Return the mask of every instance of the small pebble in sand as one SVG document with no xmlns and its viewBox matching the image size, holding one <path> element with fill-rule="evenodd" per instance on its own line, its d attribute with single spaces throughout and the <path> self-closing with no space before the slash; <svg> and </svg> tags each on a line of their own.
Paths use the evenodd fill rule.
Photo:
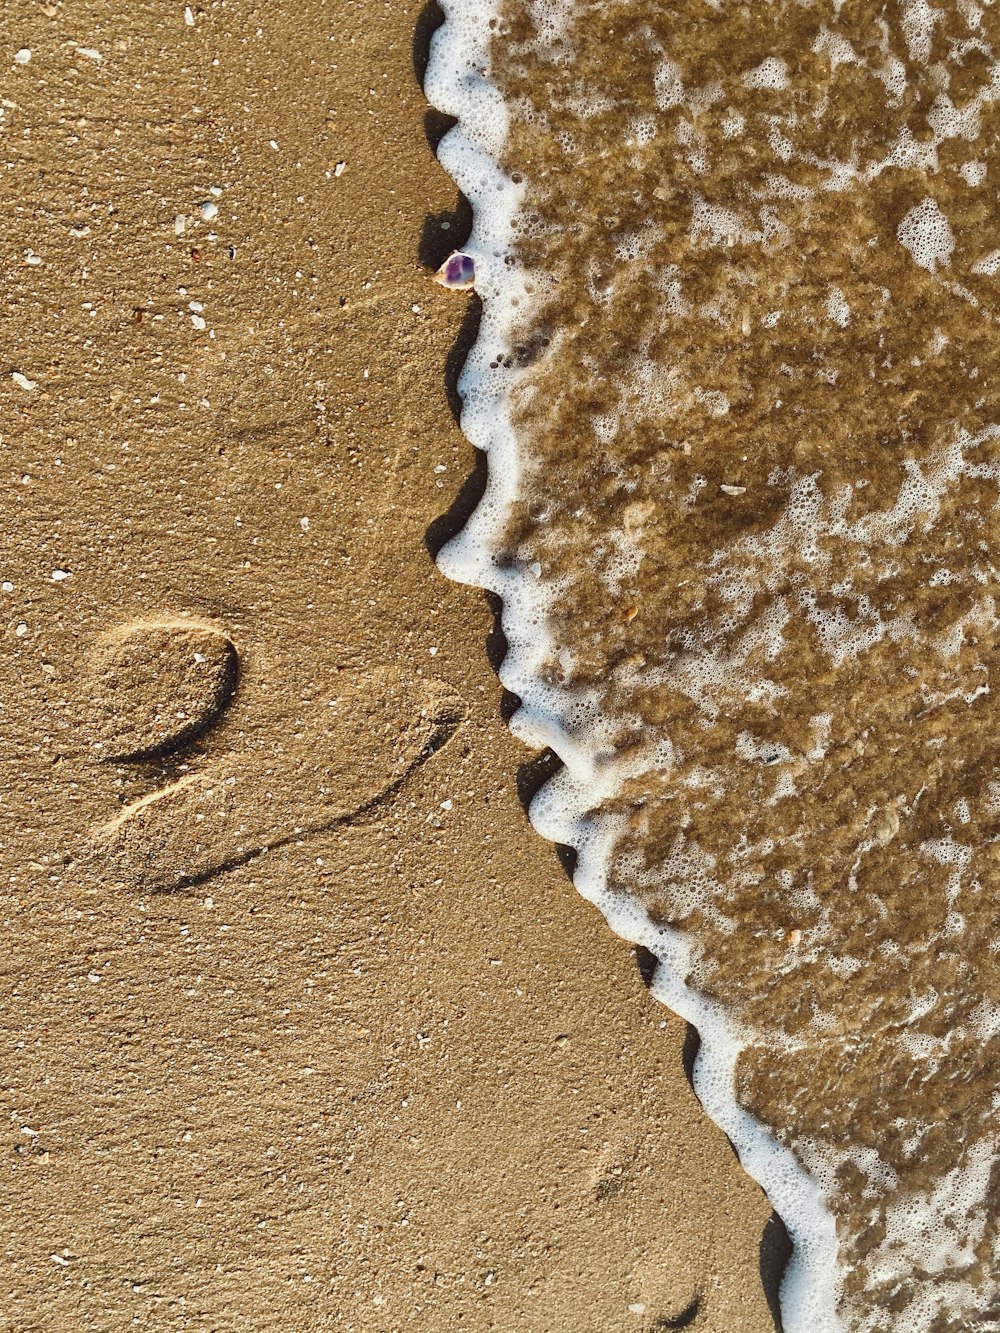
<svg viewBox="0 0 1000 1333">
<path fill-rule="evenodd" d="M 15 53 L 14 58 L 15 63 L 21 65 L 27 65 L 30 61 L 32 57 L 32 53 L 30 49 L 26 48 L 22 48 Z"/>
<path fill-rule="evenodd" d="M 12 371 L 11 377 L 16 385 L 27 391 L 34 390 L 37 386 L 37 382 L 30 379 L 22 373 L 18 371 Z"/>
<path fill-rule="evenodd" d="M 70 571 L 58 568 L 52 571 L 50 576 L 52 582 L 61 582 L 66 580 L 71 577 Z"/>
<path fill-rule="evenodd" d="M 193 27 L 195 26 L 195 18 L 192 10 L 190 6 L 187 6 L 184 11 L 184 18 L 186 26 Z"/>
<path fill-rule="evenodd" d="M 723 484 L 719 487 L 724 494 L 734 497 L 742 495 L 746 492 L 747 487 L 727 484 Z"/>
<path fill-rule="evenodd" d="M 474 286 L 476 277 L 475 261 L 470 255 L 457 251 L 450 254 L 433 277 L 436 283 L 450 290 L 469 290 Z"/>
<path fill-rule="evenodd" d="M 201 205 L 201 214 L 204 220 L 211 221 L 217 217 L 219 211 L 217 204 L 213 201 L 207 201 Z"/>
</svg>

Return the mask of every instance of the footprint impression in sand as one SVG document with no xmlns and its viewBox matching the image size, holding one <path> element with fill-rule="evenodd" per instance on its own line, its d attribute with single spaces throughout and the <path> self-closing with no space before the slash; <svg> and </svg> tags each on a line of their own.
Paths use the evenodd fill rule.
<svg viewBox="0 0 1000 1333">
<path fill-rule="evenodd" d="M 241 679 L 240 653 L 231 638 L 216 625 L 181 619 L 138 622 L 105 635 L 91 653 L 84 729 L 90 752 L 98 762 L 134 766 L 163 780 L 164 761 L 173 760 L 174 778 L 131 801 L 93 835 L 93 850 L 123 882 L 145 889 L 169 890 L 195 884 L 245 863 L 264 850 L 377 814 L 414 769 L 448 741 L 464 714 L 462 701 L 442 682 L 407 678 L 387 667 L 368 672 L 340 670 L 307 700 L 288 697 L 268 702 L 268 726 L 256 725 L 247 712 L 255 682 Z M 219 738 L 238 737 L 238 749 L 205 755 L 201 744 L 218 724 Z M 239 707 L 245 717 L 226 716 Z"/>
</svg>

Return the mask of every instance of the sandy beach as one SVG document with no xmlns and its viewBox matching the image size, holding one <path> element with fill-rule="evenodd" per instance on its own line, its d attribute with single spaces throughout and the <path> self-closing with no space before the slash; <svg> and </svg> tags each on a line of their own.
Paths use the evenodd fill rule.
<svg viewBox="0 0 1000 1333">
<path fill-rule="evenodd" d="M 439 575 L 431 553 L 469 507 L 474 460 L 455 418 L 454 375 L 475 318 L 467 297 L 436 288 L 429 275 L 467 226 L 467 211 L 433 155 L 442 120 L 426 106 L 419 80 L 435 10 L 351 0 L 263 6 L 244 0 L 14 3 L 1 18 L 4 331 L 0 385 L 6 506 L 2 555 L 2 1009 L 5 1020 L 2 1317 L 11 1333 L 184 1329 L 238 1333 L 458 1333 L 643 1333 L 686 1326 L 704 1333 L 769 1333 L 780 1238 L 765 1198 L 700 1111 L 685 1074 L 685 1027 L 646 994 L 637 957 L 575 892 L 554 849 L 532 831 L 523 808 L 547 767 L 508 734 L 495 666 L 501 648 L 487 600 Z"/>
</svg>

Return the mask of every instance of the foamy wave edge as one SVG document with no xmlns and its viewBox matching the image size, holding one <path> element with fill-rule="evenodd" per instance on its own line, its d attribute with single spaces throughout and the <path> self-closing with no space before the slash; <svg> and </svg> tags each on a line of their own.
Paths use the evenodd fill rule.
<svg viewBox="0 0 1000 1333">
<path fill-rule="evenodd" d="M 503 685 L 522 700 L 511 729 L 532 748 L 552 748 L 565 766 L 538 794 L 530 807 L 531 822 L 543 837 L 576 850 L 575 887 L 600 910 L 617 935 L 650 951 L 658 959 L 652 994 L 698 1030 L 701 1042 L 693 1073 L 694 1089 L 705 1111 L 733 1143 L 744 1168 L 759 1183 L 788 1230 L 794 1249 L 779 1290 L 784 1333 L 843 1333 L 845 1326 L 837 1313 L 840 1291 L 835 1223 L 817 1184 L 760 1123 L 738 1105 L 735 1093 L 737 1060 L 744 1045 L 722 1007 L 687 986 L 693 944 L 677 931 L 656 925 L 639 904 L 609 890 L 607 869 L 616 831 L 614 820 L 589 813 L 613 793 L 626 774 L 570 731 L 567 719 L 590 711 L 593 702 L 542 681 L 538 669 L 551 651 L 543 592 L 531 571 L 501 558 L 496 544 L 517 493 L 520 460 L 508 405 L 516 371 L 497 362 L 511 349 L 513 328 L 530 307 L 531 291 L 525 275 L 512 261 L 511 238 L 523 191 L 499 167 L 509 128 L 508 111 L 490 77 L 491 23 L 499 19 L 503 0 L 439 0 L 446 19 L 433 35 L 424 87 L 430 104 L 459 122 L 439 143 L 438 159 L 472 205 L 474 222 L 465 250 L 476 260 L 476 290 L 484 306 L 479 334 L 459 377 L 463 433 L 487 457 L 487 483 L 482 499 L 463 530 L 440 550 L 437 565 L 448 578 L 497 593 L 503 603 L 502 626 L 509 648 L 499 673 Z"/>
</svg>

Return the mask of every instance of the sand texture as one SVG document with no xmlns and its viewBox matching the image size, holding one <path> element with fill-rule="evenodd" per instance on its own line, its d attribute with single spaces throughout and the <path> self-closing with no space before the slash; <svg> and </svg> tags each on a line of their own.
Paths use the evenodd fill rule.
<svg viewBox="0 0 1000 1333">
<path fill-rule="evenodd" d="M 683 1071 L 684 1028 L 644 992 L 635 956 L 573 891 L 553 850 L 530 830 L 521 804 L 542 771 L 507 733 L 489 654 L 493 616 L 479 594 L 446 583 L 428 553 L 473 463 L 448 399 L 468 298 L 440 291 L 427 277 L 462 231 L 463 211 L 429 144 L 418 66 L 435 14 L 373 0 L 259 4 L 170 0 L 11 2 L 0 17 L 3 305 L 2 398 L 2 886 L 4 1022 L 1 1323 L 11 1333 L 184 1329 L 274 1333 L 478 1330 L 607 1333 L 689 1327 L 709 1333 L 766 1333 L 773 1325 L 758 1265 L 769 1206 L 698 1108 Z M 772 1226 L 762 1253 L 773 1269 L 781 1238 Z"/>
</svg>

